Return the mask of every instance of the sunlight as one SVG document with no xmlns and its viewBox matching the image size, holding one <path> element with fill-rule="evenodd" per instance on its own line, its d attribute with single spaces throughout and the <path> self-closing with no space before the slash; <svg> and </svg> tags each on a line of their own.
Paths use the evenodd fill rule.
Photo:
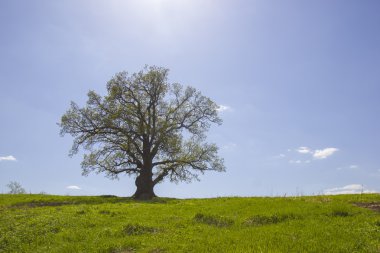
<svg viewBox="0 0 380 253">
<path fill-rule="evenodd" d="M 145 42 L 154 45 L 165 43 L 169 47 L 173 49 L 179 47 L 178 41 L 188 36 L 189 32 L 195 30 L 199 32 L 203 26 L 205 21 L 211 18 L 215 13 L 210 11 L 213 4 L 205 2 L 192 1 L 188 0 L 177 1 L 173 0 L 150 0 L 128 1 L 111 1 L 106 4 L 101 3 L 101 7 L 96 8 L 101 12 L 106 12 L 104 17 L 109 23 L 113 25 L 112 29 L 126 32 L 136 34 L 136 36 L 149 36 Z"/>
</svg>

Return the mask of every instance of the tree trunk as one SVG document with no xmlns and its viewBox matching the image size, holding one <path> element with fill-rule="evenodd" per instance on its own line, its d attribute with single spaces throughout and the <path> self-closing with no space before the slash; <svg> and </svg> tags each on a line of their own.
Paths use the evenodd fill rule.
<svg viewBox="0 0 380 253">
<path fill-rule="evenodd" d="M 152 178 L 152 173 L 149 171 L 144 171 L 135 179 L 135 184 L 137 188 L 135 194 L 134 192 L 133 198 L 139 200 L 149 200 L 156 196 L 153 189 L 154 188 L 154 184 Z"/>
</svg>

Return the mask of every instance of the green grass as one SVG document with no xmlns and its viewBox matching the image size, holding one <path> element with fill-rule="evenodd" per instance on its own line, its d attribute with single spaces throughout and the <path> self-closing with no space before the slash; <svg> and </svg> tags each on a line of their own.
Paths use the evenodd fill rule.
<svg viewBox="0 0 380 253">
<path fill-rule="evenodd" d="M 160 198 L 152 201 L 140 202 L 125 198 L 109 196 L 91 197 L 79 197 L 40 195 L 0 195 L 0 252 L 140 252 L 320 252 L 380 252 L 380 213 L 356 205 L 353 203 L 380 203 L 380 195 L 374 194 L 356 195 L 270 198 L 234 198 L 190 199 L 184 200 Z"/>
</svg>

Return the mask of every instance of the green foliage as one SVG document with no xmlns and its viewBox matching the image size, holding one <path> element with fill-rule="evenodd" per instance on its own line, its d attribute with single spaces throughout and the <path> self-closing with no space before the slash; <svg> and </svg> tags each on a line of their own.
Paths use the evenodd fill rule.
<svg viewBox="0 0 380 253">
<path fill-rule="evenodd" d="M 358 195 L 273 198 L 225 198 L 180 200 L 176 199 L 155 199 L 151 201 L 135 201 L 129 198 L 122 198 L 110 196 L 96 197 L 79 197 L 44 195 L 0 195 L 0 252 L 108 252 L 292 252 L 380 252 L 380 213 L 357 205 L 359 203 L 368 203 L 372 206 L 380 202 L 380 195 L 375 194 Z"/>
<path fill-rule="evenodd" d="M 168 69 L 153 66 L 145 67 L 142 71 L 130 75 L 126 72 L 117 73 L 107 84 L 107 94 L 103 96 L 99 95 L 93 91 L 89 91 L 86 105 L 82 107 L 73 102 L 67 112 L 62 116 L 60 124 L 62 135 L 68 134 L 75 138 L 70 154 L 76 154 L 81 147 L 87 152 L 84 156 L 82 163 L 83 175 L 87 175 L 91 172 L 104 173 L 112 179 L 117 178 L 120 173 L 131 175 L 147 175 L 152 182 L 142 182 L 141 185 L 155 185 L 166 178 L 175 182 L 196 180 L 198 174 L 209 170 L 224 171 L 223 159 L 219 158 L 217 145 L 206 142 L 206 134 L 212 124 L 221 124 L 222 120 L 218 115 L 218 105 L 209 98 L 203 95 L 193 87 L 185 87 L 177 83 L 168 83 Z M 155 195 L 149 193 L 151 198 Z"/>
</svg>

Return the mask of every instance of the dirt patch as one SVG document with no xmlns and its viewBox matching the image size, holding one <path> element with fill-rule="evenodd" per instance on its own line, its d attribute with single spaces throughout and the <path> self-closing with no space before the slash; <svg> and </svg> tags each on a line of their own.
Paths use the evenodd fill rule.
<svg viewBox="0 0 380 253">
<path fill-rule="evenodd" d="M 380 212 L 380 202 L 367 202 L 369 203 L 361 202 L 356 202 L 358 203 L 353 203 L 354 205 L 364 208 L 370 209 L 377 212 Z"/>
</svg>

